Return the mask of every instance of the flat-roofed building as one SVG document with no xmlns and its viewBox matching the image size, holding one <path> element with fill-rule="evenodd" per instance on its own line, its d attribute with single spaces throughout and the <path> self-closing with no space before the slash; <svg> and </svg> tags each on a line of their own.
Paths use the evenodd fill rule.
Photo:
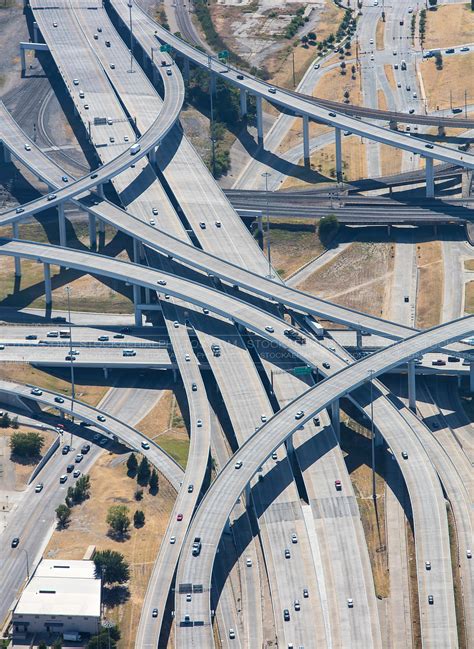
<svg viewBox="0 0 474 649">
<path fill-rule="evenodd" d="M 73 560 L 42 560 L 21 595 L 14 609 L 12 618 L 14 635 L 21 635 L 32 633 L 54 633 L 59 634 L 77 632 L 84 634 L 95 634 L 99 630 L 101 607 L 101 580 L 95 577 L 95 567 L 93 561 Z"/>
</svg>

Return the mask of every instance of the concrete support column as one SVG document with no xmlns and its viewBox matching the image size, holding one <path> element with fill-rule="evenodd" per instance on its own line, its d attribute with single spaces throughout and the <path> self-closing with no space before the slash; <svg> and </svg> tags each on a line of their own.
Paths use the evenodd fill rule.
<svg viewBox="0 0 474 649">
<path fill-rule="evenodd" d="M 438 136 L 440 137 L 444 137 L 446 134 L 445 127 L 441 125 L 439 126 L 438 127 Z"/>
<path fill-rule="evenodd" d="M 21 71 L 22 77 L 26 72 L 26 63 L 25 50 L 20 46 L 21 69 Z"/>
<path fill-rule="evenodd" d="M 251 487 L 250 482 L 248 482 L 245 487 L 244 493 L 245 497 L 245 501 L 246 507 L 247 509 L 251 507 Z"/>
<path fill-rule="evenodd" d="M 474 361 L 470 361 L 469 371 L 469 380 L 470 392 L 474 394 Z"/>
<path fill-rule="evenodd" d="M 107 379 L 108 379 L 108 376 L 109 372 L 107 367 L 105 367 L 103 368 L 104 378 Z"/>
<path fill-rule="evenodd" d="M 64 203 L 58 204 L 58 210 L 59 232 L 59 240 L 61 246 L 66 246 L 67 242 L 66 231 L 66 224 L 64 208 Z"/>
<path fill-rule="evenodd" d="M 16 256 L 14 258 L 15 277 L 21 277 L 21 258 Z M 13 238 L 15 239 L 19 239 L 19 226 L 18 222 L 13 222 L 12 225 L 12 230 Z"/>
<path fill-rule="evenodd" d="M 146 287 L 145 290 L 145 302 L 146 304 L 150 304 L 151 302 L 151 293 L 150 288 Z"/>
<path fill-rule="evenodd" d="M 426 158 L 426 198 L 433 198 L 435 193 L 434 181 L 433 162 L 433 158 Z"/>
<path fill-rule="evenodd" d="M 38 37 L 38 26 L 35 20 L 33 23 L 33 28 L 34 32 L 33 37 L 34 35 L 34 42 L 37 43 L 39 42 Z"/>
<path fill-rule="evenodd" d="M 44 263 L 44 272 L 45 294 L 46 308 L 50 307 L 52 303 L 52 291 L 51 282 L 50 263 Z"/>
<path fill-rule="evenodd" d="M 342 150 L 341 129 L 339 128 L 335 128 L 335 143 L 336 165 L 336 177 L 338 182 L 342 181 Z"/>
<path fill-rule="evenodd" d="M 263 121 L 262 104 L 262 100 L 261 96 L 256 96 L 256 106 L 257 128 L 258 144 L 263 146 L 264 142 Z"/>
<path fill-rule="evenodd" d="M 389 124 L 389 128 L 392 130 L 397 131 L 398 129 L 398 125 L 396 121 L 394 120 L 390 120 Z"/>
<path fill-rule="evenodd" d="M 133 297 L 135 316 L 135 326 L 140 327 L 142 326 L 142 313 L 138 306 L 140 303 L 140 287 L 134 283 L 133 288 Z"/>
<path fill-rule="evenodd" d="M 183 76 L 185 81 L 189 81 L 190 69 L 190 63 L 188 58 L 186 56 L 184 59 L 183 74 Z"/>
<path fill-rule="evenodd" d="M 339 398 L 331 403 L 331 420 L 332 424 L 338 443 L 340 443 L 340 413 Z"/>
<path fill-rule="evenodd" d="M 90 247 L 91 249 L 95 249 L 97 244 L 96 225 L 96 216 L 93 214 L 89 213 L 88 215 L 89 225 L 89 231 Z"/>
<path fill-rule="evenodd" d="M 357 329 L 356 332 L 356 345 L 359 350 L 362 348 L 362 337 L 361 330 Z"/>
<path fill-rule="evenodd" d="M 412 411 L 416 412 L 416 385 L 415 368 L 415 364 L 413 360 L 408 362 L 408 387 L 409 407 Z"/>
<path fill-rule="evenodd" d="M 245 88 L 240 88 L 240 115 L 242 118 L 247 115 L 248 110 L 247 105 L 247 93 Z"/>
<path fill-rule="evenodd" d="M 103 184 L 99 184 L 96 189 L 98 194 L 101 198 L 104 198 L 104 191 Z"/>
<path fill-rule="evenodd" d="M 141 242 L 135 238 L 133 238 L 133 262 L 137 264 L 141 263 L 140 262 L 140 248 L 139 243 Z"/>
<path fill-rule="evenodd" d="M 210 89 L 213 95 L 216 91 L 216 74 L 213 72 L 211 72 L 210 75 Z"/>
<path fill-rule="evenodd" d="M 11 163 L 11 154 L 8 148 L 7 148 L 5 144 L 3 144 L 2 147 L 2 159 L 3 163 L 7 164 Z"/>
<path fill-rule="evenodd" d="M 305 167 L 310 165 L 309 135 L 309 119 L 307 115 L 303 115 L 303 153 Z"/>
<path fill-rule="evenodd" d="M 152 66 L 152 77 L 153 85 L 156 87 L 158 79 L 158 72 L 155 66 Z"/>
<path fill-rule="evenodd" d="M 286 446 L 288 455 L 290 455 L 294 453 L 294 446 L 293 439 L 293 435 L 290 435 L 286 440 Z"/>
</svg>

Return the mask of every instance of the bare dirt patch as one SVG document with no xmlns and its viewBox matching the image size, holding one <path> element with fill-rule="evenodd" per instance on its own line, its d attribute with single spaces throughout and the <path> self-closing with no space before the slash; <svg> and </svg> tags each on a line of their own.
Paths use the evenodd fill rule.
<svg viewBox="0 0 474 649">
<path fill-rule="evenodd" d="M 393 67 L 389 64 L 385 64 L 384 67 L 384 72 L 389 84 L 394 91 L 397 87 L 396 84 Z"/>
<path fill-rule="evenodd" d="M 360 83 L 357 73 L 354 80 L 352 77 L 351 70 L 353 63 L 355 66 L 355 61 L 346 61 L 346 74 L 342 75 L 339 68 L 335 68 L 327 71 L 314 88 L 313 95 L 316 97 L 338 101 L 344 101 L 344 92 L 349 92 L 350 104 L 362 105 L 362 99 L 360 87 Z"/>
<path fill-rule="evenodd" d="M 388 110 L 388 105 L 385 94 L 381 89 L 378 89 L 377 92 L 378 101 L 378 105 L 379 109 L 384 110 Z"/>
<path fill-rule="evenodd" d="M 306 263 L 320 254 L 324 249 L 320 242 L 315 230 L 315 224 L 306 219 L 304 224 L 298 223 L 297 219 L 293 220 L 289 219 L 284 224 L 280 221 L 271 223 L 270 234 L 272 264 L 282 278 L 286 277 L 294 272 Z M 266 245 L 267 239 L 265 230 L 264 239 L 264 251 L 266 255 Z"/>
<path fill-rule="evenodd" d="M 134 646 L 135 634 L 147 585 L 157 553 L 169 520 L 176 494 L 164 477 L 159 476 L 159 493 L 153 497 L 144 489 L 143 499 L 137 503 L 134 498 L 137 482 L 126 475 L 126 467 L 124 463 L 117 463 L 119 456 L 111 454 L 103 454 L 90 471 L 91 485 L 91 497 L 82 504 L 74 507 L 72 511 L 71 523 L 67 529 L 54 532 L 44 554 L 45 558 L 81 559 L 88 545 L 95 545 L 99 550 L 112 549 L 122 553 L 130 564 L 131 574 L 129 585 L 129 597 L 124 603 L 113 606 L 106 606 L 106 616 L 120 626 L 122 637 L 118 646 L 123 649 Z M 122 541 L 114 540 L 107 535 L 108 529 L 106 522 L 107 510 L 114 504 L 126 505 L 129 509 L 131 518 L 136 510 L 141 509 L 145 514 L 145 526 L 138 530 L 131 526 L 129 536 Z"/>
<path fill-rule="evenodd" d="M 468 104 L 472 103 L 474 98 L 474 52 L 460 55 L 443 55 L 443 67 L 441 71 L 436 69 L 434 58 L 424 60 L 420 66 L 429 110 L 444 109 L 452 107 L 463 109 L 465 104 L 465 91 Z"/>
<path fill-rule="evenodd" d="M 385 49 L 384 37 L 385 33 L 385 22 L 382 21 L 382 19 L 379 19 L 376 29 L 376 47 L 377 51 L 381 51 Z"/>
<path fill-rule="evenodd" d="M 474 259 L 468 259 L 470 260 L 465 260 L 464 265 L 465 270 L 470 271 L 474 271 Z"/>
<path fill-rule="evenodd" d="M 474 314 L 474 281 L 470 281 L 465 284 L 465 302 L 464 309 L 465 313 L 470 314 Z"/>
<path fill-rule="evenodd" d="M 398 174 L 401 170 L 403 151 L 399 149 L 385 145 L 380 145 L 380 149 L 381 171 L 382 175 Z"/>
<path fill-rule="evenodd" d="M 376 474 L 376 501 L 375 505 L 372 495 L 372 472 L 370 464 L 370 432 L 348 417 L 344 417 L 344 426 L 341 432 L 341 443 L 350 471 L 350 476 L 356 496 L 367 545 L 373 576 L 376 595 L 383 598 L 390 597 L 390 584 L 388 568 L 387 546 L 385 520 L 385 481 L 379 473 Z"/>
<path fill-rule="evenodd" d="M 393 270 L 393 244 L 387 243 L 366 242 L 355 242 L 342 251 L 338 256 L 319 269 L 301 284 L 298 288 L 325 299 L 331 300 L 343 306 L 363 311 L 372 315 L 384 317 L 388 311 L 388 300 L 390 291 L 391 277 Z"/>
<path fill-rule="evenodd" d="M 472 12 L 468 3 L 464 4 L 448 4 L 443 6 L 439 6 L 436 11 L 427 11 L 425 45 L 425 49 L 440 48 L 471 42 L 474 31 L 474 12 Z"/>
<path fill-rule="evenodd" d="M 141 432 L 154 441 L 168 453 L 184 468 L 186 467 L 189 450 L 189 436 L 177 401 L 172 391 L 166 390 L 163 394 L 159 401 L 141 421 L 137 424 L 136 428 Z"/>
<path fill-rule="evenodd" d="M 417 295 L 416 322 L 416 326 L 420 328 L 428 328 L 440 323 L 443 295 L 444 273 L 441 242 L 437 241 L 417 243 L 418 286 Z"/>
<path fill-rule="evenodd" d="M 11 437 L 15 432 L 38 432 L 44 438 L 44 444 L 41 455 L 37 458 L 29 460 L 24 459 L 14 458 L 9 454 L 9 460 L 12 464 L 15 475 L 15 490 L 22 491 L 26 488 L 27 482 L 36 465 L 41 459 L 56 438 L 57 434 L 51 430 L 39 430 L 28 425 L 19 424 L 17 430 L 12 427 L 1 429 L 0 434 L 5 437 L 7 443 L 9 446 Z"/>
</svg>

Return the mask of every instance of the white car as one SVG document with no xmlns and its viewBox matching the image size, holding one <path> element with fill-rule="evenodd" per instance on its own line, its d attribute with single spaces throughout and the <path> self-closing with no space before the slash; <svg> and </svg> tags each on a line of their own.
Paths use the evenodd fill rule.
<svg viewBox="0 0 474 649">
<path fill-rule="evenodd" d="M 267 416 L 263 414 L 261 416 L 261 421 L 264 423 L 268 422 L 267 421 Z"/>
<path fill-rule="evenodd" d="M 26 151 L 31 151 L 31 146 L 29 144 L 25 144 L 24 147 Z"/>
<path fill-rule="evenodd" d="M 189 354 L 185 354 L 185 361 L 189 362 L 190 360 L 190 356 Z"/>
<path fill-rule="evenodd" d="M 173 328 L 177 328 L 179 327 L 179 323 L 178 321 L 174 321 L 173 326 L 175 327 Z"/>
<path fill-rule="evenodd" d="M 149 224 L 153 226 L 157 223 L 156 222 L 154 219 L 150 219 L 149 223 L 151 223 Z"/>
<path fill-rule="evenodd" d="M 141 443 L 141 447 L 145 450 L 149 450 L 150 448 L 150 446 L 148 442 L 142 441 Z"/>
<path fill-rule="evenodd" d="M 293 533 L 291 536 L 291 540 L 293 544 L 296 544 L 298 542 L 298 538 L 296 533 Z"/>
<path fill-rule="evenodd" d="M 202 427 L 202 421 L 203 420 L 199 419 L 197 421 L 197 427 Z"/>
<path fill-rule="evenodd" d="M 252 559 L 249 557 L 247 557 L 246 560 L 246 565 L 247 567 L 251 567 L 252 565 Z"/>
<path fill-rule="evenodd" d="M 170 544 L 175 544 L 176 540 L 176 537 L 175 536 L 171 536 L 170 539 Z"/>
<path fill-rule="evenodd" d="M 374 61 L 374 57 L 375 58 L 373 54 L 370 56 L 370 60 L 373 61 Z"/>
<path fill-rule="evenodd" d="M 347 601 L 347 605 L 349 608 L 353 608 L 353 600 L 352 598 L 348 598 Z"/>
<path fill-rule="evenodd" d="M 374 40 L 371 38 L 369 42 L 370 42 L 371 46 L 372 45 L 374 44 Z"/>
</svg>

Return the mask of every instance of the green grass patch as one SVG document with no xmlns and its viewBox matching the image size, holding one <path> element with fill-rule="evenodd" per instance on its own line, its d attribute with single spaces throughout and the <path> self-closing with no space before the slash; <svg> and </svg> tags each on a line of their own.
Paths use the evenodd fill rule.
<svg viewBox="0 0 474 649">
<path fill-rule="evenodd" d="M 172 434 L 165 433 L 158 436 L 155 441 L 177 462 L 185 469 L 186 468 L 189 451 L 189 438 L 184 436 L 178 438 Z"/>
</svg>

